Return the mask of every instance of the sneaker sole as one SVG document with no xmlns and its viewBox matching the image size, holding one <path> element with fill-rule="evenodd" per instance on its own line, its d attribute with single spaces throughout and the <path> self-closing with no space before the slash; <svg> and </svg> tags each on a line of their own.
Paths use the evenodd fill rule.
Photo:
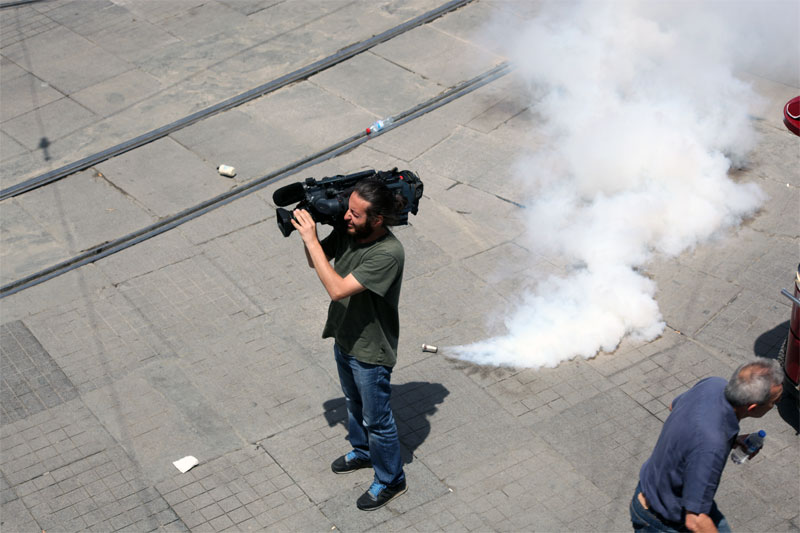
<svg viewBox="0 0 800 533">
<path fill-rule="evenodd" d="M 380 505 L 373 507 L 367 508 L 363 508 L 359 507 L 360 510 L 365 511 L 372 511 L 377 510 L 383 507 L 395 499 L 408 491 L 408 484 L 402 491 L 397 493 Z"/>
<path fill-rule="evenodd" d="M 338 475 L 341 475 L 353 473 L 357 471 L 362 470 L 367 468 L 371 468 L 371 465 L 361 467 L 350 470 L 342 471 L 337 471 L 332 469 L 332 472 Z"/>
</svg>

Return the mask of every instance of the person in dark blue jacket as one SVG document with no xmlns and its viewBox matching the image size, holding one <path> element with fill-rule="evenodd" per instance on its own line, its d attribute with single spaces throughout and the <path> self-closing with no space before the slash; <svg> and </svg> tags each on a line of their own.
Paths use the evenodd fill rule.
<svg viewBox="0 0 800 533">
<path fill-rule="evenodd" d="M 641 468 L 637 487 L 630 505 L 630 512 L 634 531 L 696 531 L 703 532 L 730 531 L 727 522 L 713 500 L 728 457 L 734 445 L 742 442 L 747 435 L 738 436 L 740 419 L 751 417 L 760 417 L 767 413 L 781 397 L 783 376 L 779 365 L 774 360 L 761 359 L 739 366 L 728 383 L 720 377 L 705 378 L 675 399 L 670 407 L 671 412 L 664 425 L 653 452 Z"/>
</svg>

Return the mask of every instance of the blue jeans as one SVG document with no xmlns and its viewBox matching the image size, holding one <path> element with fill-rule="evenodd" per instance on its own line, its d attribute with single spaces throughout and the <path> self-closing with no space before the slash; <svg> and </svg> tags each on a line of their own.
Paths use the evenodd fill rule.
<svg viewBox="0 0 800 533">
<path fill-rule="evenodd" d="M 363 459 L 370 459 L 375 473 L 375 480 L 385 485 L 394 485 L 405 479 L 397 429 L 390 405 L 391 386 L 390 388 L 391 367 L 364 363 L 341 351 L 337 344 L 333 346 L 341 385 L 345 397 L 348 415 L 348 439 L 357 457 Z"/>
<path fill-rule="evenodd" d="M 655 514 L 652 510 L 644 508 L 638 500 L 638 496 L 641 492 L 641 485 L 637 484 L 635 492 L 630 504 L 630 513 L 633 529 L 645 533 L 654 533 L 658 532 L 669 533 L 683 532 L 688 531 L 685 525 L 667 521 Z M 713 503 L 709 516 L 715 524 L 720 533 L 731 533 L 731 530 L 725 518 L 718 509 L 715 502 Z"/>
</svg>

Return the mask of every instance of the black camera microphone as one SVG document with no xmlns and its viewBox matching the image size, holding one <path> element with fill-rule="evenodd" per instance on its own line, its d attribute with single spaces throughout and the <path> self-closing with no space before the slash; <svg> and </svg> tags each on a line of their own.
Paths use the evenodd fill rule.
<svg viewBox="0 0 800 533">
<path fill-rule="evenodd" d="M 273 201 L 276 206 L 282 207 L 302 201 L 305 197 L 305 188 L 303 183 L 297 182 L 282 187 L 274 191 L 273 196 Z"/>
</svg>

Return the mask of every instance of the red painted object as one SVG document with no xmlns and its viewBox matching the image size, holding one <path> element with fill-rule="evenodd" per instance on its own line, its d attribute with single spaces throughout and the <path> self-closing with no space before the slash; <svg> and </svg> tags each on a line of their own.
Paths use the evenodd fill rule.
<svg viewBox="0 0 800 533">
<path fill-rule="evenodd" d="M 784 382 L 784 391 L 793 394 L 797 399 L 800 389 L 800 281 L 800 265 L 795 277 L 793 294 L 785 289 L 781 292 L 792 301 L 792 308 L 790 322 L 790 330 L 778 356 L 778 360 L 783 368 L 785 377 Z"/>
<path fill-rule="evenodd" d="M 788 129 L 796 135 L 800 136 L 800 95 L 790 100 L 784 107 L 784 123 Z"/>
</svg>

